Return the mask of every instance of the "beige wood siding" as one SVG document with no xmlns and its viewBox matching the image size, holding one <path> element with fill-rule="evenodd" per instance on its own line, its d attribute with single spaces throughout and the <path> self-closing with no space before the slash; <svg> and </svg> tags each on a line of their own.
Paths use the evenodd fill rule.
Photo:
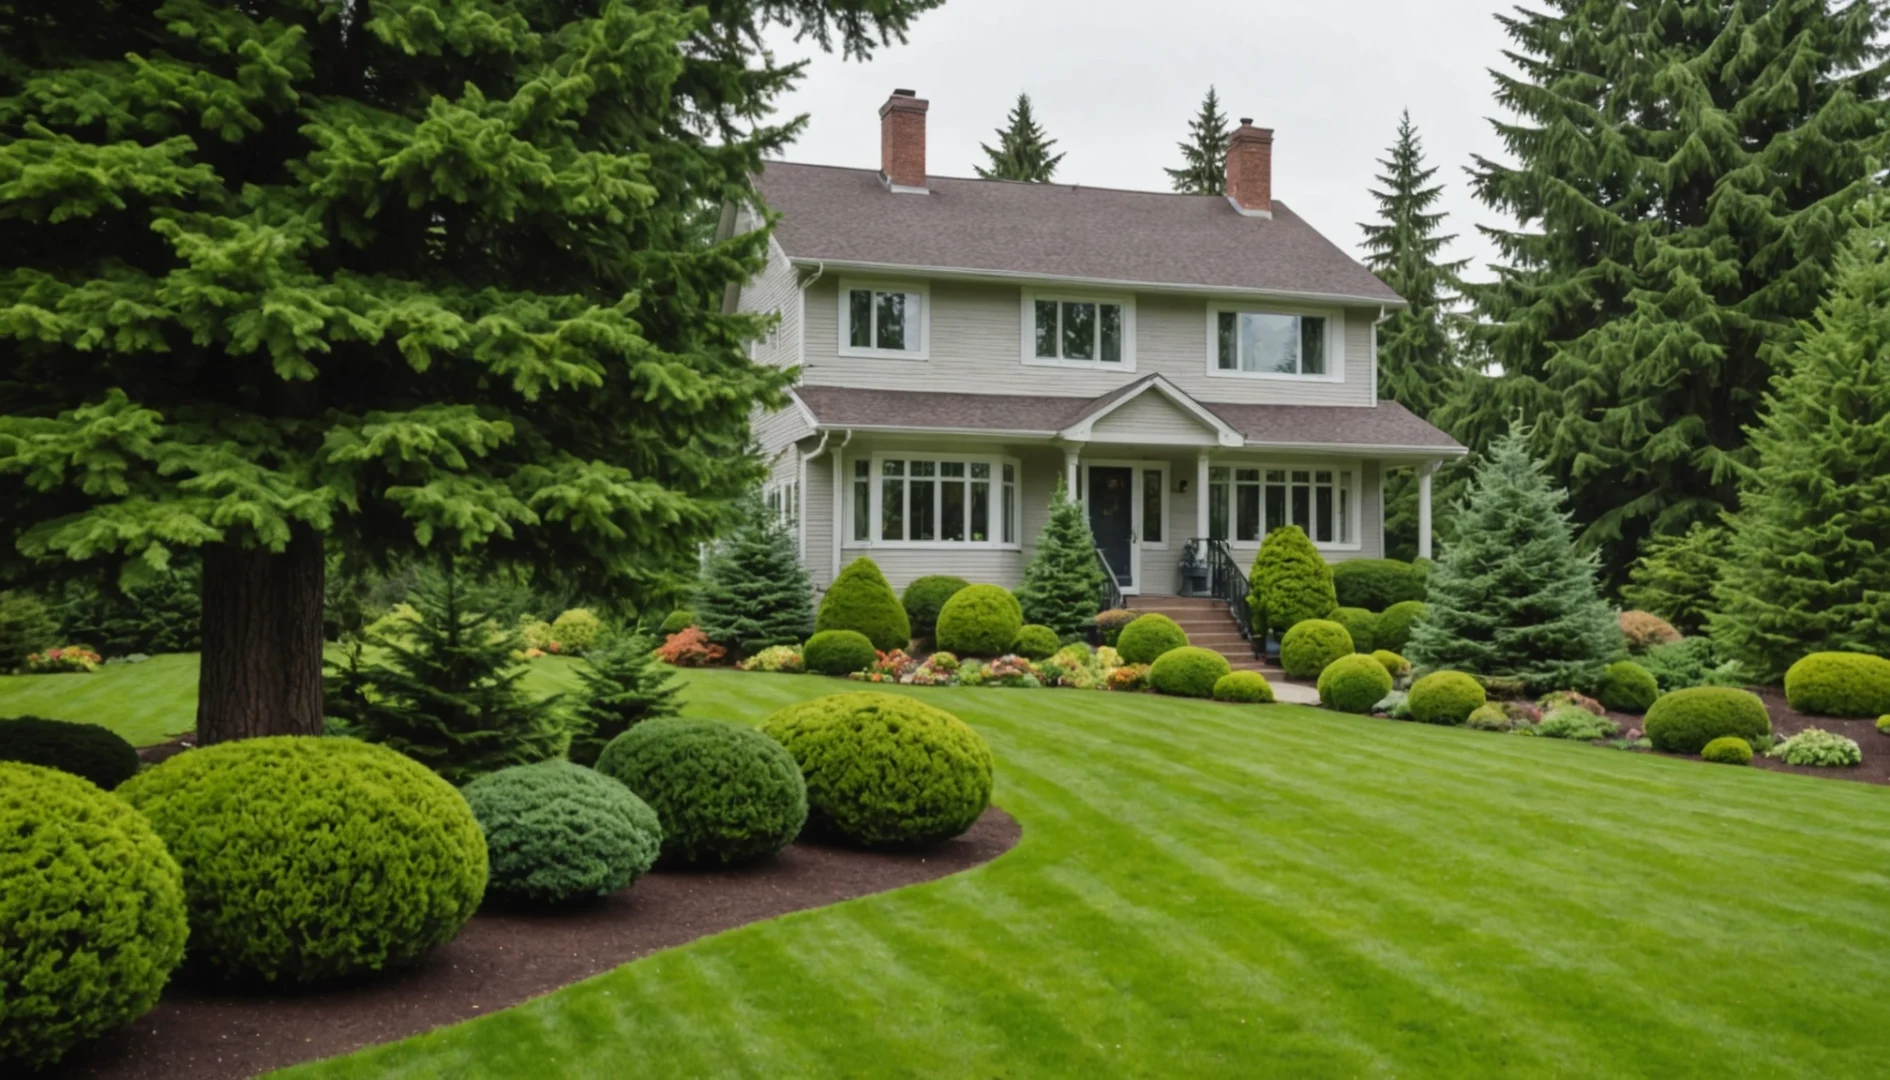
<svg viewBox="0 0 1890 1080">
<path fill-rule="evenodd" d="M 770 241 L 767 262 L 761 271 L 743 287 L 739 296 L 736 310 L 750 314 L 777 314 L 779 319 L 775 331 L 753 345 L 752 356 L 758 362 L 777 367 L 790 367 L 799 363 L 801 311 L 797 272 L 777 243 Z M 738 229 L 753 228 L 752 220 L 745 211 L 738 220 Z"/>
<path fill-rule="evenodd" d="M 1184 410 L 1157 390 L 1141 394 L 1097 421 L 1092 429 L 1092 442 L 1149 445 L 1171 444 L 1213 446 L 1218 444 L 1217 432 L 1205 426 L 1202 420 Z"/>
</svg>

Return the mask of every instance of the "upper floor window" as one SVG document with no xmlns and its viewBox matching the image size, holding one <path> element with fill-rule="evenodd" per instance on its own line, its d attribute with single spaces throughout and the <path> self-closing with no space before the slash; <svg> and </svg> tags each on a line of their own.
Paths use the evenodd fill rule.
<svg viewBox="0 0 1890 1080">
<path fill-rule="evenodd" d="M 1064 366 L 1097 367 L 1119 370 L 1134 370 L 1133 326 L 1134 305 L 1126 299 L 1035 294 L 1027 291 L 1023 295 L 1024 358 L 1029 363 Z"/>
<path fill-rule="evenodd" d="M 1233 376 L 1336 378 L 1338 373 L 1334 332 L 1339 320 L 1324 314 L 1242 310 L 1234 307 L 1210 306 L 1210 374 Z"/>
<path fill-rule="evenodd" d="M 840 354 L 846 356 L 927 359 L 929 345 L 929 291 L 922 286 L 842 281 L 840 291 Z"/>
</svg>

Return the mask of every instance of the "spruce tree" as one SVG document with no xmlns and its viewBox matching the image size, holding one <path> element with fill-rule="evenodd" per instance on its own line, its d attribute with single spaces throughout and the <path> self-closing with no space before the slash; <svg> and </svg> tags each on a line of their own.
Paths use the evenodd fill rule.
<svg viewBox="0 0 1890 1080">
<path fill-rule="evenodd" d="M 1715 593 L 1729 555 L 1725 527 L 1697 522 L 1683 534 L 1653 537 L 1642 548 L 1641 554 L 1629 571 L 1630 582 L 1620 589 L 1623 602 L 1632 609 L 1645 611 L 1663 618 L 1686 635 L 1702 633 L 1716 604 Z"/>
<path fill-rule="evenodd" d="M 1578 552 L 1564 493 L 1555 489 L 1541 464 L 1529 456 L 1526 432 L 1519 427 L 1499 438 L 1478 468 L 1459 518 L 1458 538 L 1446 547 L 1428 579 L 1427 614 L 1413 629 L 1406 655 L 1420 667 L 1458 670 L 1481 676 L 1519 677 L 1536 689 L 1587 689 L 1623 647 L 1614 616 L 1596 590 L 1596 556 Z"/>
<path fill-rule="evenodd" d="M 1021 92 L 1016 104 L 1007 117 L 1007 125 L 997 130 L 998 146 L 981 145 L 989 160 L 989 166 L 973 166 L 980 178 L 1040 183 L 1049 183 L 1063 154 L 1049 154 L 1057 140 L 1047 138 L 1046 133 L 1035 120 L 1028 95 Z"/>
<path fill-rule="evenodd" d="M 1489 230 L 1505 262 L 1495 283 L 1474 290 L 1503 379 L 1466 432 L 1480 448 L 1521 409 L 1556 480 L 1568 487 L 1585 544 L 1600 549 L 1606 580 L 1618 585 L 1645 537 L 1679 532 L 1735 506 L 1737 476 L 1749 457 L 1746 437 L 1772 373 L 1826 289 L 1848 207 L 1865 191 L 1890 149 L 1890 101 L 1886 101 L 1885 6 L 1880 0 L 1682 0 L 1660 4 L 1623 4 L 1615 0 L 1556 0 L 1503 17 L 1517 74 L 1496 74 L 1499 103 L 1520 119 L 1493 122 L 1513 161 L 1476 160 L 1477 195 L 1521 227 Z"/>
<path fill-rule="evenodd" d="M 323 556 L 336 547 L 383 565 L 422 551 L 480 552 L 487 561 L 533 564 L 635 605 L 670 588 L 760 469 L 746 449 L 752 408 L 778 401 L 788 375 L 746 357 L 763 320 L 722 311 L 720 297 L 764 264 L 767 231 L 703 236 L 704 210 L 753 199 L 749 178 L 801 125 L 768 117 L 803 65 L 776 62 L 760 40 L 772 23 L 864 56 L 939 0 L 731 0 L 704 8 L 671 0 L 242 4 L 187 0 L 141 5 L 74 0 L 49 18 L 38 4 L 0 8 L 0 549 L 37 563 L 104 562 L 135 576 L 162 570 L 185 548 L 202 551 L 204 579 L 198 735 L 201 741 L 321 730 Z"/>
<path fill-rule="evenodd" d="M 600 646 L 587 653 L 577 671 L 580 687 L 574 694 L 571 712 L 572 735 L 569 756 L 577 764 L 592 766 L 612 739 L 644 720 L 680 714 L 679 687 L 675 681 L 675 670 L 655 658 L 656 638 L 624 629 L 610 631 Z"/>
<path fill-rule="evenodd" d="M 1099 595 L 1105 579 L 1096 555 L 1096 545 L 1083 505 L 1070 499 L 1060 480 L 1051 504 L 1048 521 L 1036 541 L 1036 547 L 1016 594 L 1026 624 L 1045 625 L 1064 637 L 1082 634 L 1092 625 L 1100 609 Z"/>
<path fill-rule="evenodd" d="M 1763 421 L 1751 432 L 1757 463 L 1741 482 L 1741 509 L 1728 520 L 1729 553 L 1717 591 L 1718 611 L 1709 621 L 1712 637 L 1724 652 L 1766 677 L 1776 677 L 1806 653 L 1838 649 L 1890 656 L 1890 199 L 1881 197 L 1859 208 L 1860 225 L 1838 259 L 1834 286 L 1806 337 L 1791 355 L 1766 398 Z"/>
<path fill-rule="evenodd" d="M 1166 169 L 1175 192 L 1206 195 L 1221 195 L 1225 193 L 1226 159 L 1233 129 L 1226 114 L 1221 112 L 1216 89 L 1210 85 L 1197 116 L 1189 123 L 1189 139 L 1178 144 L 1184 163 L 1180 169 Z"/>
<path fill-rule="evenodd" d="M 795 540 L 778 517 L 753 498 L 744 501 L 738 528 L 713 546 L 693 603 L 698 625 L 711 640 L 735 651 L 740 657 L 773 645 L 801 643 L 810 635 L 814 620 L 811 581 L 795 547 Z"/>
</svg>

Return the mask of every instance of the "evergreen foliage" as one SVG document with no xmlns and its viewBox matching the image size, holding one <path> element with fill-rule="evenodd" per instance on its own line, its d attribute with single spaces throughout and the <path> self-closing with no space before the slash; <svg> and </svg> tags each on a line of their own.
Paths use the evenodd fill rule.
<svg viewBox="0 0 1890 1080">
<path fill-rule="evenodd" d="M 1028 94 L 1020 93 L 1016 104 L 1007 117 L 1006 126 L 997 129 L 998 146 L 980 145 L 989 160 L 988 166 L 973 166 L 980 178 L 1039 183 L 1049 183 L 1063 154 L 1049 154 L 1057 140 L 1047 138 L 1047 134 L 1035 120 Z"/>
<path fill-rule="evenodd" d="M 1823 652 L 1807 655 L 1790 666 L 1784 675 L 1783 686 L 1788 704 L 1796 711 L 1819 716 L 1865 718 L 1890 713 L 1890 660 L 1877 655 L 1843 652 Z"/>
<path fill-rule="evenodd" d="M 823 598 L 813 624 L 816 631 L 853 630 L 865 636 L 878 651 L 909 648 L 912 636 L 911 624 L 903 606 L 880 570 L 870 558 L 861 556 L 841 570 Z"/>
<path fill-rule="evenodd" d="M 656 812 L 662 826 L 660 864 L 670 866 L 722 866 L 744 862 L 778 851 L 798 835 L 808 817 L 807 788 L 795 759 L 778 743 L 751 727 L 731 722 L 683 718 L 665 718 L 638 726 L 612 742 L 598 761 L 597 771 L 618 781 Z"/>
<path fill-rule="evenodd" d="M 1226 186 L 1226 160 L 1233 130 L 1227 115 L 1221 111 L 1216 88 L 1209 86 L 1199 112 L 1190 122 L 1188 139 L 1177 144 L 1183 159 L 1182 168 L 1165 168 L 1175 192 L 1202 195 L 1224 195 Z"/>
<path fill-rule="evenodd" d="M 1214 700 L 1238 703 L 1260 704 L 1273 702 L 1277 699 L 1269 682 L 1257 671 L 1233 671 L 1217 680 L 1213 689 Z"/>
<path fill-rule="evenodd" d="M 745 500 L 739 525 L 712 549 L 694 600 L 697 626 L 712 640 L 745 657 L 770 646 L 801 643 L 811 633 L 814 621 L 811 581 L 795 547 L 794 539 L 779 516 L 768 511 L 758 500 Z"/>
<path fill-rule="evenodd" d="M 174 566 L 162 573 L 147 575 L 129 590 L 116 581 L 83 578 L 67 581 L 58 594 L 56 613 L 64 641 L 84 643 L 107 657 L 197 651 L 201 646 L 201 571 L 193 562 Z"/>
<path fill-rule="evenodd" d="M 1083 505 L 1069 498 L 1060 480 L 1050 507 L 1049 519 L 1038 537 L 1035 551 L 1016 593 L 1026 623 L 1047 626 L 1062 637 L 1084 634 L 1100 611 L 1099 593 L 1105 579 L 1095 553 L 1095 541 Z"/>
<path fill-rule="evenodd" d="M 1446 726 L 1462 726 L 1475 710 L 1487 703 L 1487 694 L 1482 685 L 1470 675 L 1455 671 L 1436 671 L 1417 680 L 1410 689 L 1407 702 L 1411 717 L 1418 722 Z"/>
<path fill-rule="evenodd" d="M 1399 402 L 1421 417 L 1430 417 L 1449 393 L 1458 371 L 1455 342 L 1457 317 L 1453 312 L 1467 261 L 1440 261 L 1440 255 L 1456 236 L 1440 234 L 1446 215 L 1433 209 L 1445 188 L 1432 182 L 1438 167 L 1426 166 L 1420 136 L 1407 111 L 1400 118 L 1397 135 L 1371 193 L 1378 206 L 1379 220 L 1361 225 L 1366 266 L 1409 303 L 1378 329 L 1378 396 Z"/>
<path fill-rule="evenodd" d="M 1268 530 L 1256 555 L 1250 576 L 1249 609 L 1254 633 L 1259 640 L 1282 636 L 1303 620 L 1324 618 L 1337 604 L 1332 570 L 1301 528 L 1292 525 Z"/>
<path fill-rule="evenodd" d="M 937 623 L 936 644 L 941 649 L 964 656 L 997 656 L 1008 650 L 1023 626 L 1021 603 L 1007 590 L 997 585 L 979 584 L 957 591 L 941 608 Z"/>
<path fill-rule="evenodd" d="M 1539 689 L 1591 685 L 1606 664 L 1623 650 L 1616 619 L 1596 591 L 1596 557 L 1578 552 L 1563 497 L 1526 449 L 1526 433 L 1518 427 L 1500 439 L 1479 466 L 1459 522 L 1462 529 L 1429 576 L 1427 612 L 1411 631 L 1406 653 L 1420 668 L 1451 668 L 1478 675 L 1518 678 Z"/>
<path fill-rule="evenodd" d="M 1298 679 L 1317 679 L 1326 668 L 1341 658 L 1355 654 L 1354 642 L 1344 625 L 1327 619 L 1309 619 L 1299 622 L 1282 636 L 1280 655 L 1282 669 L 1288 676 Z"/>
<path fill-rule="evenodd" d="M 1409 562 L 1393 559 L 1351 559 L 1332 566 L 1331 570 L 1337 606 L 1359 608 L 1372 612 L 1384 612 L 1395 604 L 1412 601 L 1423 601 L 1429 569 L 1415 566 Z"/>
<path fill-rule="evenodd" d="M 1682 634 L 1692 635 L 1704 632 L 1716 602 L 1714 594 L 1728 557 L 1727 531 L 1719 525 L 1697 522 L 1681 533 L 1652 537 L 1641 547 L 1641 554 L 1629 570 L 1629 582 L 1620 588 L 1622 599 L 1632 607 L 1663 618 Z"/>
<path fill-rule="evenodd" d="M 605 746 L 619 735 L 645 720 L 674 715 L 681 711 L 674 669 L 660 662 L 654 654 L 655 638 L 625 629 L 608 634 L 598 646 L 586 654 L 577 672 L 579 687 L 572 697 L 570 760 L 582 765 L 593 765 Z"/>
<path fill-rule="evenodd" d="M 1695 687 L 1664 694 L 1648 709 L 1644 722 L 1645 733 L 1656 749 L 1683 754 L 1698 754 L 1709 742 L 1722 737 L 1735 736 L 1756 744 L 1771 735 L 1770 716 L 1762 700 L 1747 690 L 1726 687 Z"/>
<path fill-rule="evenodd" d="M 45 603 L 32 593 L 21 591 L 0 591 L 0 674 L 11 673 L 22 665 L 27 655 L 59 645 L 59 627 Z"/>
<path fill-rule="evenodd" d="M 619 782 L 568 761 L 552 760 L 504 769 L 473 781 L 461 791 L 485 838 L 489 863 L 488 895 L 519 904 L 557 904 L 576 899 L 608 895 L 627 886 L 653 866 L 660 852 L 661 826 L 656 813 Z"/>
<path fill-rule="evenodd" d="M 1366 716 L 1392 691 L 1395 681 L 1385 666 L 1369 655 L 1354 654 L 1336 659 L 1320 672 L 1316 684 L 1321 704 L 1336 711 Z"/>
<path fill-rule="evenodd" d="M 1166 651 L 1152 663 L 1148 677 L 1149 687 L 1162 694 L 1200 698 L 1211 698 L 1219 679 L 1231 673 L 1231 664 L 1221 653 L 1190 645 Z"/>
<path fill-rule="evenodd" d="M 119 734 L 99 724 L 53 720 L 25 716 L 12 719 L 0 719 L 0 761 L 14 761 L 52 768 L 81 777 L 103 790 L 112 790 L 139 771 L 142 763 L 135 748 Z"/>
<path fill-rule="evenodd" d="M 1151 664 L 1167 652 L 1190 645 L 1187 635 L 1173 619 L 1164 614 L 1152 612 L 1141 614 L 1126 626 L 1118 636 L 1116 647 L 1122 660 L 1129 664 Z"/>
<path fill-rule="evenodd" d="M 916 579 L 909 583 L 901 595 L 901 602 L 907 612 L 913 634 L 920 638 L 933 638 L 936 634 L 936 622 L 944 604 L 959 591 L 969 586 L 970 582 L 962 578 L 949 575 L 928 575 Z"/>
<path fill-rule="evenodd" d="M 807 670 L 817 674 L 843 676 L 865 670 L 874 664 L 878 656 L 871 641 L 859 632 L 851 630 L 826 630 L 815 633 L 805 644 L 803 662 Z"/>
</svg>

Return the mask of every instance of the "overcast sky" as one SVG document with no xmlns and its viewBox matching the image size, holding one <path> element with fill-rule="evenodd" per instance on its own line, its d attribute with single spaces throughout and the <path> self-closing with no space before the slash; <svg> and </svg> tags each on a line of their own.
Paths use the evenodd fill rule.
<svg viewBox="0 0 1890 1080">
<path fill-rule="evenodd" d="M 1209 84 L 1216 85 L 1226 112 L 1275 129 L 1274 195 L 1355 256 L 1361 237 L 1357 223 L 1375 218 L 1369 190 L 1403 109 L 1409 108 L 1446 190 L 1441 204 L 1460 239 L 1450 255 L 1474 259 L 1469 277 L 1481 278 L 1492 251 L 1472 226 L 1502 222 L 1470 194 L 1463 170 L 1474 153 L 1502 156 L 1486 118 L 1496 114 L 1488 68 L 1502 65 L 1506 39 L 1492 13 L 1510 6 L 1482 0 L 1161 0 L 951 0 L 917 21 L 908 44 L 878 50 L 872 62 L 843 61 L 781 35 L 775 47 L 780 58 L 814 57 L 805 81 L 782 107 L 812 117 L 803 138 L 784 156 L 793 161 L 877 168 L 879 158 L 877 109 L 894 87 L 910 87 L 929 100 L 928 172 L 968 178 L 1020 90 L 1030 93 L 1038 120 L 1066 155 L 1057 171 L 1058 183 L 1168 191 L 1165 168 L 1180 165 L 1177 147 Z"/>
</svg>

